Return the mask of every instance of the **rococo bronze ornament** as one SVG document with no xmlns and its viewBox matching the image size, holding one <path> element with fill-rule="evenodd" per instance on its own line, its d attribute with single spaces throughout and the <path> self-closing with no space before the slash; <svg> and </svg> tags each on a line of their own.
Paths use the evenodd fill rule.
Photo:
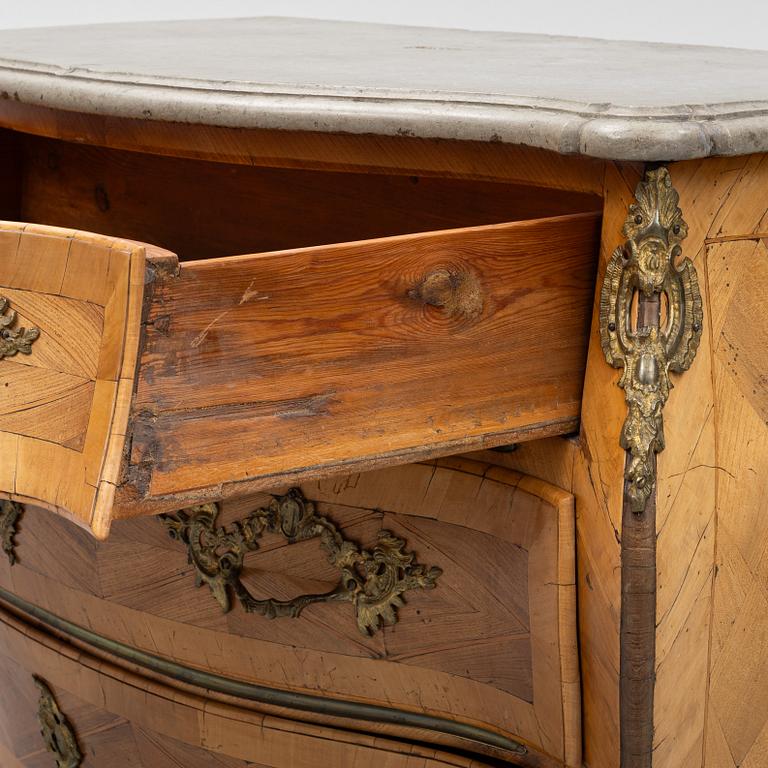
<svg viewBox="0 0 768 768">
<path fill-rule="evenodd" d="M 41 727 L 41 731 L 46 747 L 54 756 L 57 768 L 78 768 L 81 764 L 83 758 L 78 746 L 73 729 L 67 719 L 60 710 L 48 685 L 40 678 L 35 675 L 34 680 L 40 691 L 40 697 L 38 705 L 38 717 Z"/>
<path fill-rule="evenodd" d="M 690 260 L 682 257 L 681 241 L 687 236 L 687 227 L 678 204 L 680 197 L 672 185 L 668 170 L 663 167 L 648 172 L 638 185 L 623 230 L 628 240 L 613 253 L 608 265 L 600 299 L 600 327 L 602 347 L 608 364 L 624 370 L 619 384 L 625 391 L 628 413 L 621 435 L 621 446 L 630 453 L 626 474 L 628 501 L 633 512 L 641 513 L 655 487 L 655 455 L 664 449 L 664 440 L 662 411 L 672 386 L 668 372 L 686 371 L 693 362 L 702 331 L 702 304 L 695 268 Z"/>
<path fill-rule="evenodd" d="M 216 526 L 219 509 L 216 504 L 207 504 L 160 516 L 172 538 L 180 540 L 187 545 L 189 561 L 195 568 L 197 587 L 206 582 L 225 613 L 231 609 L 230 591 L 246 611 L 258 613 L 269 618 L 298 616 L 307 605 L 320 602 L 350 602 L 354 605 L 359 631 L 366 635 L 375 633 L 381 625 L 394 625 L 397 621 L 397 609 L 404 605 L 402 594 L 409 590 L 434 587 L 443 570 L 414 563 L 414 554 L 404 551 L 405 542 L 387 531 L 380 531 L 376 545 L 371 552 L 344 538 L 329 518 L 318 513 L 313 502 L 306 500 L 299 489 L 291 489 L 285 496 L 275 496 L 268 506 L 257 509 L 228 528 Z M 319 537 L 331 563 L 341 573 L 338 585 L 329 593 L 301 595 L 290 600 L 256 599 L 247 590 L 240 578 L 246 553 L 258 549 L 258 541 L 265 532 L 281 534 L 291 543 Z"/>
<path fill-rule="evenodd" d="M 27 329 L 23 327 L 13 328 L 17 319 L 17 313 L 8 307 L 9 303 L 5 297 L 0 296 L 0 359 L 18 354 L 31 354 L 31 345 L 40 336 L 40 329 L 33 327 Z"/>
<path fill-rule="evenodd" d="M 17 532 L 17 523 L 23 511 L 23 507 L 18 503 L 8 500 L 0 500 L 0 545 L 8 557 L 11 565 L 16 564 L 15 545 L 15 536 Z"/>
</svg>

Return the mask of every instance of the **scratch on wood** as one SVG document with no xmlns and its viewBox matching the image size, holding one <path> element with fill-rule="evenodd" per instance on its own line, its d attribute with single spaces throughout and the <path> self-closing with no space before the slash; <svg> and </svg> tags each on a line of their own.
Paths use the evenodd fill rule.
<svg viewBox="0 0 768 768">
<path fill-rule="evenodd" d="M 267 294 L 263 294 L 258 290 L 254 290 L 253 287 L 256 279 L 252 280 L 239 302 L 239 306 L 251 300 L 265 301 L 271 297 Z"/>
<path fill-rule="evenodd" d="M 205 340 L 212 327 L 231 311 L 228 309 L 222 312 L 213 319 L 204 329 L 200 334 L 193 339 L 191 346 L 196 348 L 200 346 Z"/>
</svg>

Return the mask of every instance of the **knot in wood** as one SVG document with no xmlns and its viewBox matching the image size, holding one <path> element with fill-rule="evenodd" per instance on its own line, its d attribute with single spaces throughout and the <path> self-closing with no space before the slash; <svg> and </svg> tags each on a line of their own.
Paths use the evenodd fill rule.
<svg viewBox="0 0 768 768">
<path fill-rule="evenodd" d="M 408 292 L 409 297 L 418 300 L 427 305 L 443 309 L 449 317 L 462 317 L 473 319 L 479 316 L 483 309 L 484 299 L 482 290 L 479 280 L 471 271 L 451 269 L 446 267 L 438 267 L 431 271 L 423 277 L 416 287 Z"/>
</svg>

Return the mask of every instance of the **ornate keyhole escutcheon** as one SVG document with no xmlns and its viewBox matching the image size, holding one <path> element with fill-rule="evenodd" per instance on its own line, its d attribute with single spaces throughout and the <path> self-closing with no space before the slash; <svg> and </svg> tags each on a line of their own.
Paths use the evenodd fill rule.
<svg viewBox="0 0 768 768">
<path fill-rule="evenodd" d="M 40 335 L 40 329 L 34 327 L 26 328 L 17 326 L 17 312 L 10 308 L 8 299 L 0 295 L 0 359 L 13 356 L 20 353 L 27 355 L 31 354 L 31 347 Z"/>
<path fill-rule="evenodd" d="M 220 508 L 214 503 L 159 516 L 170 536 L 186 544 L 189 562 L 195 567 L 197 587 L 206 583 L 224 612 L 231 610 L 231 596 L 235 597 L 246 611 L 258 613 L 268 618 L 298 617 L 309 604 L 324 602 L 351 602 L 354 607 L 358 629 L 365 635 L 373 634 L 383 625 L 394 625 L 398 619 L 397 612 L 405 603 L 402 595 L 409 590 L 434 588 L 442 570 L 436 566 L 429 567 L 416 563 L 414 554 L 405 550 L 405 542 L 388 531 L 380 531 L 375 548 L 368 550 L 345 538 L 327 517 L 318 513 L 314 502 L 306 500 L 299 489 L 291 489 L 286 495 L 274 497 L 268 506 L 259 508 L 227 528 L 216 525 Z M 265 532 L 280 534 L 292 543 L 318 537 L 330 563 L 339 570 L 339 582 L 329 593 L 301 595 L 290 600 L 255 599 L 240 579 L 246 553 L 259 549 L 258 541 Z"/>
<path fill-rule="evenodd" d="M 77 768 L 81 765 L 83 757 L 78 747 L 74 732 L 68 720 L 60 710 L 51 690 L 41 677 L 34 676 L 34 681 L 40 691 L 40 696 L 38 706 L 38 717 L 41 728 L 41 734 L 47 749 L 54 756 L 57 768 Z"/>
<path fill-rule="evenodd" d="M 686 371 L 693 362 L 702 331 L 702 302 L 695 268 L 690 260 L 682 257 L 681 241 L 687 236 L 687 226 L 678 207 L 679 195 L 673 187 L 668 170 L 663 167 L 648 172 L 638 185 L 623 230 L 628 240 L 613 253 L 607 268 L 600 299 L 600 328 L 602 348 L 608 364 L 624 370 L 618 385 L 624 389 L 628 412 L 620 438 L 621 445 L 630 455 L 626 471 L 626 494 L 631 511 L 642 513 L 656 486 L 655 455 L 664 449 L 663 410 L 672 386 L 669 373 Z"/>
</svg>

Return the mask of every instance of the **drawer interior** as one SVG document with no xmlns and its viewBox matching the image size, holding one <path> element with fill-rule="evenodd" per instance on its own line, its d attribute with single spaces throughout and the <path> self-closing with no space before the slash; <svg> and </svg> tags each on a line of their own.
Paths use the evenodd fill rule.
<svg viewBox="0 0 768 768">
<path fill-rule="evenodd" d="M 240 496 L 285 482 L 395 464 L 572 432 L 578 425 L 600 229 L 600 198 L 590 194 L 480 179 L 315 169 L 236 165 L 140 153 L 5 132 L 0 145 L 14 171 L 0 198 L 0 215 L 17 221 L 0 226 L 0 287 L 20 325 L 40 332 L 34 355 L 17 355 L 2 368 L 10 412 L 0 414 L 0 435 L 16 459 L 0 478 L 0 493 L 43 504 L 106 537 L 112 520 L 178 509 L 183 503 Z M 69 337 L 89 338 L 87 359 L 70 359 Z M 50 474 L 35 471 L 41 461 L 54 468 Z M 141 242 L 170 250 L 161 256 Z"/>
<path fill-rule="evenodd" d="M 258 167 L 162 156 L 97 147 L 0 131 L 0 153 L 17 166 L 17 184 L 0 195 L 0 219 L 17 220 L 97 232 L 157 245 L 176 253 L 182 261 L 218 257 L 230 254 L 262 252 L 376 238 L 404 234 L 533 219 L 601 210 L 601 199 L 592 194 L 493 181 L 427 176 Z"/>
</svg>

